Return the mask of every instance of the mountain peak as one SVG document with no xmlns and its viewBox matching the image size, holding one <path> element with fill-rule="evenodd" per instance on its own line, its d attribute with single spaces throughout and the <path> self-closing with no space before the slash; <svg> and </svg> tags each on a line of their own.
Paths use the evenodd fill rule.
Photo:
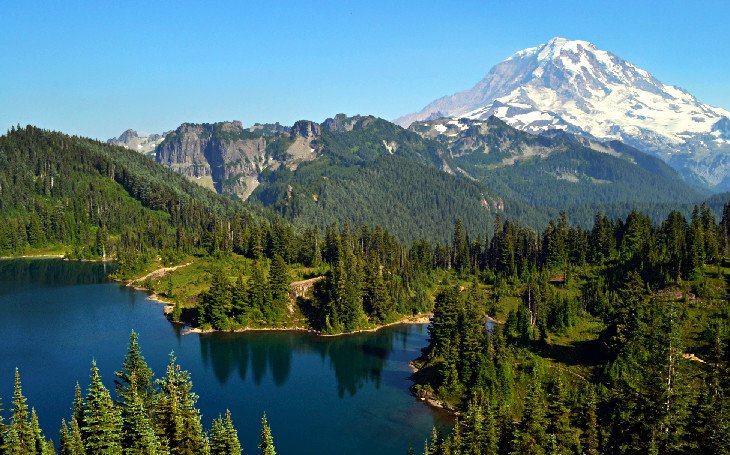
<svg viewBox="0 0 730 455">
<path fill-rule="evenodd" d="M 563 38 L 557 37 L 552 39 L 542 47 L 541 51 L 538 54 L 538 60 L 544 60 L 549 59 L 553 60 L 559 58 L 562 54 L 567 53 L 578 54 L 587 51 L 594 52 L 598 50 L 594 44 L 587 41 L 577 40 L 570 40 Z"/>
<path fill-rule="evenodd" d="M 694 184 L 714 189 L 730 175 L 730 143 L 715 125 L 730 112 L 704 104 L 686 91 L 659 81 L 647 71 L 587 41 L 555 37 L 541 45 L 521 50 L 492 68 L 483 79 L 470 89 L 436 100 L 417 113 L 407 115 L 395 121 L 402 126 L 431 117 L 436 112 L 440 117 L 463 118 L 485 120 L 492 114 L 514 127 L 535 134 L 557 129 L 602 140 L 620 140 L 632 146 L 656 155 L 670 163 Z"/>
<path fill-rule="evenodd" d="M 536 59 L 541 62 L 558 59 L 563 52 L 578 53 L 583 50 L 594 51 L 598 50 L 596 46 L 591 42 L 580 40 L 572 40 L 558 36 L 552 38 L 548 41 L 538 46 L 524 49 L 517 52 L 504 61 L 524 59 L 522 58 L 536 56 Z"/>
<path fill-rule="evenodd" d="M 151 154 L 156 146 L 163 140 L 164 135 L 140 133 L 132 129 L 126 129 L 119 137 L 108 139 L 107 143 L 138 151 L 139 153 Z"/>
</svg>

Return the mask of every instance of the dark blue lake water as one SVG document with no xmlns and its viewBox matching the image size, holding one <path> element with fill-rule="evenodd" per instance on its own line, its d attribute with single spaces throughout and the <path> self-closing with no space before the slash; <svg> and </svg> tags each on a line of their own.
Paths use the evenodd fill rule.
<svg viewBox="0 0 730 455">
<path fill-rule="evenodd" d="M 120 368 L 131 329 L 137 330 L 145 358 L 156 373 L 161 376 L 173 350 L 183 368 L 190 370 L 206 428 L 214 417 L 230 408 L 246 454 L 256 453 L 261 415 L 266 412 L 273 430 L 279 454 L 405 454 L 410 444 L 419 451 L 432 426 L 447 427 L 450 418 L 429 408 L 409 395 L 409 361 L 417 357 L 427 338 L 426 325 L 395 326 L 376 332 L 327 339 L 300 332 L 256 332 L 237 334 L 181 335 L 181 329 L 165 320 L 160 305 L 147 299 L 147 295 L 104 279 L 112 265 L 47 260 L 6 260 L 0 262 L 0 397 L 7 408 L 12 395 L 13 371 L 18 366 L 28 403 L 37 409 L 45 433 L 57 442 L 61 418 L 68 418 L 76 381 L 86 390 L 91 359 L 96 359 L 107 387 L 113 388 L 113 372 Z"/>
</svg>

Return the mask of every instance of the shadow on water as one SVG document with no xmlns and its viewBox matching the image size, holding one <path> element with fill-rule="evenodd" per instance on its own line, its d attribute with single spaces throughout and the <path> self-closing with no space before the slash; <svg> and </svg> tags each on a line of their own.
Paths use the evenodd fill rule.
<svg viewBox="0 0 730 455">
<path fill-rule="evenodd" d="M 255 332 L 232 334 L 224 333 L 203 335 L 198 337 L 200 341 L 200 354 L 204 367 L 212 370 L 218 382 L 224 385 L 236 371 L 240 379 L 245 381 L 249 373 L 255 385 L 260 385 L 269 374 L 274 384 L 280 388 L 286 383 L 290 375 L 293 353 L 311 353 L 317 355 L 330 366 L 336 379 L 338 395 L 343 398 L 346 394 L 352 396 L 367 383 L 373 383 L 376 388 L 380 388 L 381 374 L 386 362 L 397 345 L 405 347 L 407 343 L 407 330 L 392 329 L 372 333 L 335 337 L 318 337 L 312 334 L 297 332 Z"/>
</svg>

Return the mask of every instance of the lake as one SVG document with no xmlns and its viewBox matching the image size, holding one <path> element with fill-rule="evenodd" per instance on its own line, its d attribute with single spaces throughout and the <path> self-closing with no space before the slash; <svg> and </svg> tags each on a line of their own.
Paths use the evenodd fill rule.
<svg viewBox="0 0 730 455">
<path fill-rule="evenodd" d="M 105 279 L 113 264 L 68 262 L 54 259 L 0 260 L 0 398 L 7 409 L 12 397 L 13 370 L 19 367 L 24 393 L 30 406 L 36 407 L 45 434 L 57 442 L 61 418 L 68 418 L 77 380 L 86 391 L 91 360 L 96 359 L 106 386 L 113 390 L 114 371 L 120 369 L 131 330 L 138 331 L 143 354 L 158 377 L 164 373 L 170 351 L 174 351 L 179 363 L 191 373 L 206 429 L 214 417 L 230 408 L 245 454 L 257 453 L 261 416 L 265 411 L 273 430 L 278 454 L 405 454 L 410 444 L 419 452 L 432 426 L 448 428 L 451 418 L 410 396 L 409 361 L 417 357 L 428 342 L 426 325 L 400 325 L 374 332 L 338 337 L 318 337 L 304 332 L 253 332 L 234 334 L 182 335 L 182 327 L 170 324 L 163 315 L 162 306 L 148 299 L 146 294 Z"/>
</svg>

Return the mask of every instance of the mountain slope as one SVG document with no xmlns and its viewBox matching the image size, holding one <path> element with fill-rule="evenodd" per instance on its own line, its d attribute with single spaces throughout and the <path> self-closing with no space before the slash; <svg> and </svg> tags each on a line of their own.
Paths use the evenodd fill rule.
<svg viewBox="0 0 730 455">
<path fill-rule="evenodd" d="M 460 217 L 472 232 L 487 232 L 497 215 L 511 218 L 540 229 L 563 209 L 588 226 L 595 211 L 601 209 L 611 216 L 624 216 L 633 208 L 651 206 L 662 217 L 671 205 L 695 203 L 703 196 L 683 182 L 674 170 L 662 161 L 616 141 L 604 143 L 557 130 L 535 135 L 520 131 L 493 117 L 486 120 L 442 119 L 414 123 L 409 130 L 374 116 L 347 116 L 341 114 L 320 123 L 302 120 L 289 127 L 244 127 L 239 121 L 197 125 L 183 124 L 157 148 L 158 161 L 202 185 L 206 180 L 211 190 L 271 207 L 297 225 L 324 227 L 332 223 L 384 225 L 402 240 L 409 241 L 422 237 L 447 241 L 453 222 Z"/>
<path fill-rule="evenodd" d="M 299 122 L 291 128 L 283 127 L 278 124 L 267 125 L 257 124 L 245 129 L 239 121 L 208 124 L 196 124 L 184 123 L 174 131 L 168 134 L 156 150 L 156 161 L 217 192 L 227 194 L 245 200 L 257 186 L 259 174 L 266 168 L 280 166 L 284 160 L 293 166 L 300 161 L 310 159 L 314 156 L 314 150 L 310 146 L 312 134 L 309 130 L 312 122 Z"/>
<path fill-rule="evenodd" d="M 662 83 L 646 71 L 585 41 L 572 41 L 562 38 L 554 38 L 545 44 L 520 51 L 492 68 L 486 76 L 472 88 L 434 101 L 418 112 L 399 118 L 396 122 L 406 127 L 415 121 L 442 117 L 478 119 L 484 120 L 495 114 L 510 125 L 528 132 L 541 132 L 557 129 L 605 140 L 617 140 L 660 157 L 678 170 L 685 179 L 696 185 L 719 190 L 730 188 L 730 111 L 703 104 L 685 90 Z"/>
<path fill-rule="evenodd" d="M 412 123 L 411 130 L 443 144 L 450 152 L 442 157 L 447 168 L 482 183 L 493 194 L 497 194 L 507 199 L 546 208 L 560 210 L 584 204 L 594 205 L 637 202 L 670 203 L 678 204 L 695 202 L 703 196 L 681 181 L 676 171 L 657 158 L 650 156 L 617 141 L 602 143 L 555 130 L 543 135 L 535 135 L 515 129 L 495 117 L 490 117 L 486 121 L 465 119 L 455 120 L 443 119 Z"/>
<path fill-rule="evenodd" d="M 549 218 L 564 210 L 588 226 L 596 210 L 602 209 L 611 216 L 625 216 L 632 208 L 649 206 L 661 217 L 674 206 L 696 202 L 704 196 L 687 185 L 672 168 L 660 160 L 618 142 L 601 143 L 558 131 L 545 135 L 533 135 L 516 129 L 493 117 L 486 121 L 445 119 L 414 123 L 408 131 L 384 120 L 371 117 L 339 117 L 349 128 L 333 128 L 331 120 L 324 122 L 313 144 L 318 150 L 316 158 L 293 169 L 283 167 L 262 174 L 262 182 L 250 198 L 273 207 L 290 219 L 305 224 L 322 226 L 335 221 L 382 223 L 406 240 L 423 236 L 444 239 L 448 234 L 447 226 L 460 216 L 477 232 L 484 231 L 495 216 L 507 216 L 541 229 Z"/>
<path fill-rule="evenodd" d="M 148 252 L 174 249 L 188 251 L 203 247 L 208 236 L 216 229 L 215 220 L 236 219 L 239 228 L 252 219 L 264 219 L 261 209 L 250 207 L 204 189 L 136 152 L 85 138 L 74 137 L 29 126 L 21 129 L 12 129 L 0 139 L 0 254 L 20 254 L 27 248 L 41 248 L 49 246 L 72 248 L 78 257 L 112 256 L 115 252 L 119 257 L 144 255 Z"/>
<path fill-rule="evenodd" d="M 464 178 L 443 173 L 437 166 L 442 152 L 440 144 L 427 140 L 390 122 L 370 116 L 349 117 L 339 115 L 322 123 L 312 143 L 317 151 L 316 159 L 301 163 L 297 167 L 281 166 L 262 173 L 260 185 L 249 198 L 272 207 L 297 224 L 323 227 L 332 223 L 368 224 L 385 226 L 403 240 L 410 241 L 423 237 L 443 241 L 450 237 L 451 229 L 456 219 L 461 218 L 472 232 L 484 232 L 488 226 L 492 226 L 495 215 L 502 212 L 503 202 L 485 192 L 483 186 Z"/>
</svg>

